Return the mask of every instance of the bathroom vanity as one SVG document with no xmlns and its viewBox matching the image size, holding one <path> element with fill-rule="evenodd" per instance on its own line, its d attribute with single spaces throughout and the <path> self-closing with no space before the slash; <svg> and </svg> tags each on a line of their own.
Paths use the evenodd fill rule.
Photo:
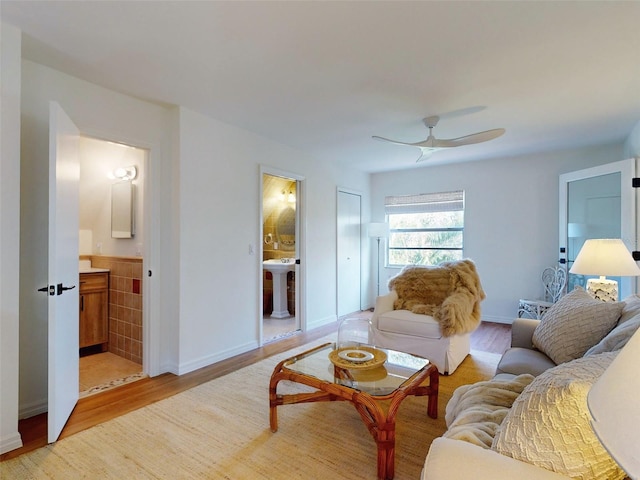
<svg viewBox="0 0 640 480">
<path fill-rule="evenodd" d="M 79 344 L 80 348 L 97 345 L 101 345 L 101 349 L 104 353 L 108 348 L 109 333 L 108 326 L 108 305 L 109 271 L 100 269 L 89 269 L 90 271 L 80 273 L 79 306 Z"/>
</svg>

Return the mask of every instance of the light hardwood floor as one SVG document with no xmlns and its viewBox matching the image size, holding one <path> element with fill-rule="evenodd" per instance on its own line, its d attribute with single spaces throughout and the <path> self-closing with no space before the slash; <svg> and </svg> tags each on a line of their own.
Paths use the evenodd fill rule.
<svg viewBox="0 0 640 480">
<path fill-rule="evenodd" d="M 266 344 L 262 347 L 181 376 L 165 374 L 152 378 L 145 378 L 104 392 L 80 399 L 59 438 L 64 438 L 101 423 L 176 394 L 274 355 L 323 337 L 337 330 L 337 322 L 314 330 L 287 337 L 281 340 Z M 471 349 L 501 354 L 508 348 L 510 341 L 510 325 L 483 322 L 471 337 Z M 46 413 L 19 421 L 19 430 L 22 437 L 23 447 L 1 455 L 0 460 L 6 460 L 46 445 L 47 433 L 47 422 Z M 368 315 L 363 311 L 360 315 Z"/>
</svg>

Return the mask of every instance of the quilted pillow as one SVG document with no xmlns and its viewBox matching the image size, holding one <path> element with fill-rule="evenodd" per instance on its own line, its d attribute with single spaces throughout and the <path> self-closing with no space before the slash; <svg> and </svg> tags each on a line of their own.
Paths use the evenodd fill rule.
<svg viewBox="0 0 640 480">
<path fill-rule="evenodd" d="M 591 297 L 581 286 L 577 288 L 563 297 L 548 310 L 536 328 L 533 335 L 533 345 L 548 356 L 554 363 L 559 364 L 582 357 L 587 350 L 596 344 L 615 327 L 624 306 L 624 302 L 604 302 Z"/>
<path fill-rule="evenodd" d="M 587 402 L 587 394 L 591 387 L 608 366 L 617 354 L 612 352 L 578 359 L 550 369 L 535 378 L 514 402 L 512 407 L 499 428 L 491 448 L 502 454 L 573 478 L 588 479 L 605 479 L 612 480 L 625 478 L 625 474 L 606 451 L 591 428 Z"/>
</svg>

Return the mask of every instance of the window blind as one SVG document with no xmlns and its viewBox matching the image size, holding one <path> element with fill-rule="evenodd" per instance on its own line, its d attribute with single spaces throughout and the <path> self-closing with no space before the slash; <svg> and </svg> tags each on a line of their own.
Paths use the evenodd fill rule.
<svg viewBox="0 0 640 480">
<path fill-rule="evenodd" d="M 459 211 L 464 210 L 464 190 L 455 191 L 399 196 L 385 196 L 385 214 L 423 213 L 430 212 L 436 212 Z"/>
</svg>

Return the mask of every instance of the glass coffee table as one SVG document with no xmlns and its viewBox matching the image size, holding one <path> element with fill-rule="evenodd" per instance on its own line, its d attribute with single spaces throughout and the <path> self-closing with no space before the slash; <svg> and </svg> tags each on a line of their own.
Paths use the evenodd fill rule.
<svg viewBox="0 0 640 480">
<path fill-rule="evenodd" d="M 377 444 L 378 479 L 393 480 L 394 474 L 395 435 L 396 414 L 402 401 L 409 395 L 428 396 L 427 413 L 431 418 L 437 418 L 437 405 L 439 376 L 437 368 L 426 359 L 411 354 L 380 348 L 376 349 L 385 362 L 371 368 L 359 364 L 336 360 L 335 343 L 326 343 L 315 348 L 284 360 L 275 367 L 269 383 L 270 425 L 272 432 L 278 431 L 277 406 L 311 402 L 346 400 L 353 404 Z M 277 385 L 282 379 L 316 388 L 315 392 L 284 394 L 277 394 Z M 352 368 L 344 368 L 345 364 Z"/>
</svg>

